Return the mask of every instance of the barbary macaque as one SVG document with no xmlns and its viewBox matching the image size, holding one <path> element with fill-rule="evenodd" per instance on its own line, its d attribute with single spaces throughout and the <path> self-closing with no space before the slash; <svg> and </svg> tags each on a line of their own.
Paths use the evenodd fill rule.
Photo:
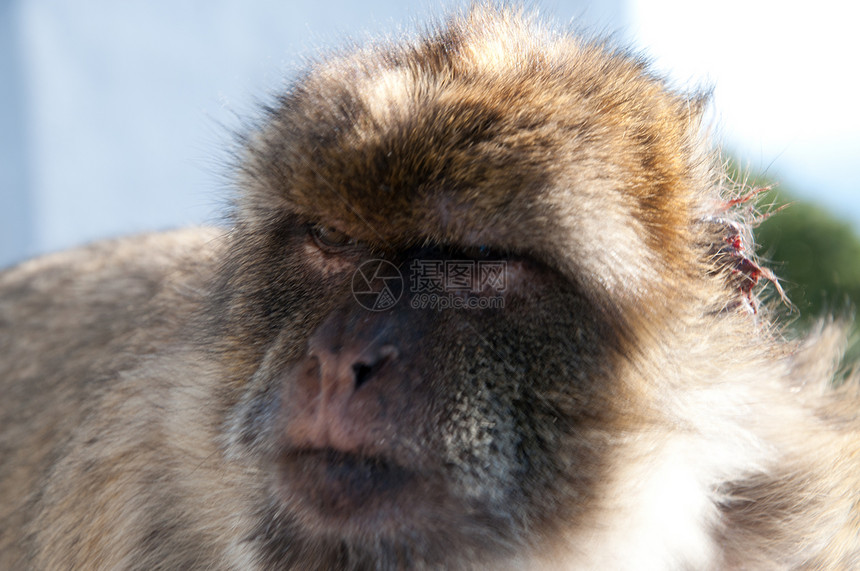
<svg viewBox="0 0 860 571">
<path fill-rule="evenodd" d="M 833 388 L 844 337 L 839 326 L 824 327 L 804 340 L 787 340 L 757 282 L 770 275 L 755 259 L 750 231 L 753 190 L 731 183 L 701 122 L 706 96 L 675 91 L 640 59 L 601 40 L 579 38 L 517 8 L 478 6 L 415 37 L 378 43 L 319 59 L 264 112 L 264 119 L 245 138 L 230 229 L 192 229 L 113 240 L 25 262 L 0 275 L 0 569 L 585 569 L 589 570 L 848 569 L 860 567 L 860 397 L 852 379 Z"/>
</svg>

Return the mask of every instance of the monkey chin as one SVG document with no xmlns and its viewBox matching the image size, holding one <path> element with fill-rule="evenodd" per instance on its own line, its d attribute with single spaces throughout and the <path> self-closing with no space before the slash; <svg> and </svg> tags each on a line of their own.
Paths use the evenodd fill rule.
<svg viewBox="0 0 860 571">
<path fill-rule="evenodd" d="M 279 495 L 294 508 L 299 507 L 305 519 L 309 518 L 325 529 L 360 532 L 370 526 L 377 532 L 388 529 L 392 531 L 403 526 L 403 515 L 420 508 L 421 499 L 413 493 L 420 479 L 416 473 L 382 456 L 327 448 L 307 448 L 285 451 L 280 458 L 280 470 Z"/>
</svg>

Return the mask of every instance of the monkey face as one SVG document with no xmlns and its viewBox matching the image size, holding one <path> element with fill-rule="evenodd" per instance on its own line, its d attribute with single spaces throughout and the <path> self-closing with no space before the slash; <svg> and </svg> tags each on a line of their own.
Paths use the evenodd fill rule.
<svg viewBox="0 0 860 571">
<path fill-rule="evenodd" d="M 269 259 L 247 299 L 232 301 L 256 327 L 242 334 L 269 343 L 258 357 L 260 363 L 237 406 L 243 448 L 253 450 L 268 481 L 267 495 L 261 499 L 270 545 L 346 542 L 359 550 L 384 542 L 396 556 L 444 562 L 451 542 L 473 552 L 510 551 L 532 540 L 533 534 L 588 507 L 585 480 L 599 476 L 598 443 L 582 439 L 606 420 L 612 375 L 611 332 L 581 291 L 553 269 L 527 256 L 451 246 L 417 246 L 396 250 L 373 249 L 344 235 L 290 218 L 287 231 L 269 233 L 271 243 L 287 241 L 287 248 L 262 248 L 281 256 Z M 369 283 L 400 298 L 386 307 L 373 307 L 360 289 Z M 258 291 L 280 286 L 280 291 L 261 298 Z M 271 299 L 280 300 L 274 312 Z"/>
</svg>

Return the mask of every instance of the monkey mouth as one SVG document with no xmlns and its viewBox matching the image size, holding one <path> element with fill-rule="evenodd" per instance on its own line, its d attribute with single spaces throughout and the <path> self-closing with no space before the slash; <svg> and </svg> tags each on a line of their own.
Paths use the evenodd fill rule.
<svg viewBox="0 0 860 571">
<path fill-rule="evenodd" d="M 325 518 L 352 519 L 358 514 L 363 518 L 382 516 L 391 511 L 401 497 L 408 495 L 401 493 L 412 488 L 416 477 L 414 472 L 382 456 L 371 456 L 329 448 L 312 448 L 286 452 L 281 458 L 282 478 L 282 492 L 292 501 L 297 500 Z"/>
</svg>

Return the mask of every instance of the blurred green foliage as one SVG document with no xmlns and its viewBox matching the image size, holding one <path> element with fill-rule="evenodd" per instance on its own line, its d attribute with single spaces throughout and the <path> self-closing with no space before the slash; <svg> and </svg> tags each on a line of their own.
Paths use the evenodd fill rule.
<svg viewBox="0 0 860 571">
<path fill-rule="evenodd" d="M 800 322 L 806 323 L 828 313 L 842 314 L 860 304 L 860 239 L 851 224 L 839 219 L 822 207 L 807 202 L 794 200 L 784 191 L 770 191 L 776 205 L 789 205 L 762 222 L 755 231 L 760 256 L 779 278 L 790 299 L 800 312 Z"/>
</svg>

